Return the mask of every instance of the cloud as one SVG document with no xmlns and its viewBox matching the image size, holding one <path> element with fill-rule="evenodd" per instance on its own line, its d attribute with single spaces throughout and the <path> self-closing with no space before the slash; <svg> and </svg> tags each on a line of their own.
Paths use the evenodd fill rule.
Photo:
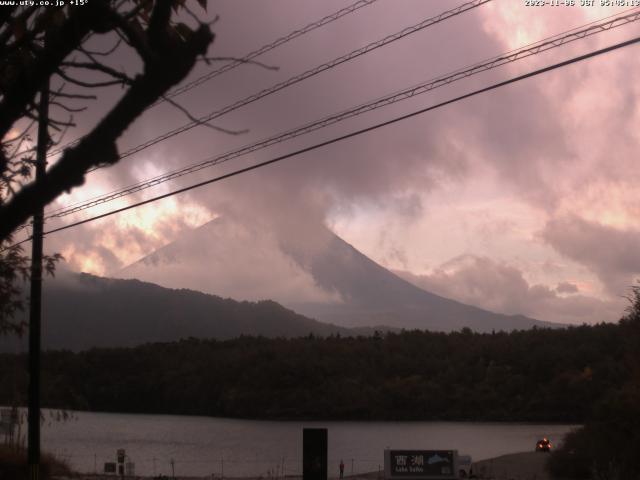
<svg viewBox="0 0 640 480">
<path fill-rule="evenodd" d="M 638 255 L 638 245 L 640 245 L 640 229 L 623 229 L 585 220 L 574 214 L 550 220 L 540 234 L 541 238 L 561 254 L 586 266 L 597 275 L 607 290 L 613 295 L 624 295 L 640 275 L 640 255 Z"/>
<path fill-rule="evenodd" d="M 560 294 L 570 294 L 577 293 L 580 291 L 579 290 L 578 286 L 572 283 L 568 282 L 561 282 L 556 286 L 555 291 Z"/>
<path fill-rule="evenodd" d="M 591 269 L 616 296 L 638 271 L 628 249 L 636 237 L 627 227 L 638 218 L 636 155 L 640 133 L 631 127 L 640 121 L 637 101 L 640 83 L 627 81 L 640 71 L 640 57 L 617 53 L 503 88 L 192 192 L 121 217 L 92 224 L 47 239 L 48 249 L 66 254 L 72 267 L 102 273 L 115 271 L 179 237 L 185 231 L 220 215 L 240 224 L 268 226 L 281 249 L 293 248 L 290 243 L 304 244 L 310 250 L 322 248 L 326 239 L 323 226 L 336 211 L 356 216 L 363 211 L 380 211 L 379 231 L 371 236 L 383 252 L 376 260 L 416 272 L 463 252 L 481 252 L 483 257 L 461 257 L 420 280 L 444 293 L 494 310 L 568 322 L 617 316 L 598 300 L 584 295 L 583 281 L 541 249 L 553 250 Z M 540 9 L 535 16 L 519 2 L 494 2 L 340 66 L 214 121 L 224 127 L 251 130 L 246 136 L 229 136 L 198 127 L 94 174 L 87 184 L 61 200 L 75 201 L 211 157 L 455 69 L 594 19 L 595 9 Z M 178 98 L 195 116 L 207 113 L 457 4 L 408 0 L 404 9 L 382 1 L 270 53 L 262 60 L 281 69 L 276 72 L 245 65 Z M 154 188 L 127 200 L 155 195 L 368 126 L 610 42 L 619 34 L 613 32 L 515 63 L 306 136 Z M 240 55 L 338 8 L 338 2 L 289 3 L 278 5 L 220 1 L 212 14 L 221 13 L 210 55 Z M 165 104 L 148 111 L 133 124 L 119 144 L 122 151 L 188 121 L 179 111 Z M 445 184 L 452 191 L 466 190 L 468 203 L 477 202 L 489 185 L 492 195 L 509 201 L 488 201 L 487 213 L 451 208 L 442 199 Z M 255 273 L 253 262 L 239 262 L 234 271 L 238 287 L 242 277 L 265 281 L 267 270 Z M 531 273 L 522 265 L 549 262 L 545 284 L 530 285 Z M 284 279 L 289 271 L 275 249 L 262 260 Z M 471 225 L 465 242 L 452 242 L 452 226 L 462 223 Z M 438 219 L 425 229 L 410 228 L 433 215 L 433 205 L 440 205 Z M 548 222 L 536 246 L 531 240 L 539 216 Z M 118 95 L 117 88 L 96 103 L 103 111 Z M 90 125 L 100 115 L 90 108 L 89 118 L 77 117 L 78 125 Z M 525 258 L 516 268 L 495 259 Z M 133 69 L 133 56 L 124 55 L 116 60 Z M 619 254 L 601 252 L 612 238 Z M 480 173 L 487 170 L 499 181 L 490 185 Z M 246 281 L 246 296 L 257 295 L 252 281 Z M 432 246 L 436 242 L 456 246 L 457 252 Z M 193 74 L 193 79 L 210 68 L 202 62 Z M 525 202 L 528 206 L 511 215 L 508 210 Z M 581 211 L 586 220 L 568 221 Z M 427 243 L 435 254 L 423 255 Z M 607 209 L 598 208 L 608 194 Z"/>
<path fill-rule="evenodd" d="M 110 274 L 137 260 L 151 249 L 159 248 L 173 240 L 184 231 L 199 225 L 212 218 L 212 214 L 198 203 L 182 202 L 170 198 L 154 204 L 146 206 L 95 222 L 87 224 L 80 232 L 76 231 L 71 240 L 63 235 L 46 236 L 45 246 L 48 252 L 60 252 L 64 257 L 68 268 L 100 275 Z"/>
<path fill-rule="evenodd" d="M 565 134 L 566 126 L 556 114 L 558 97 L 542 82 L 529 82 L 452 106 L 295 159 L 242 178 L 248 185 L 247 189 L 215 185 L 216 193 L 196 192 L 194 197 L 211 206 L 234 194 L 235 198 L 262 197 L 248 205 L 252 210 L 261 207 L 270 216 L 290 208 L 326 210 L 338 203 L 366 202 L 395 205 L 399 214 L 418 216 L 423 210 L 414 193 L 437 189 L 440 180 L 453 177 L 463 182 L 473 178 L 472 162 L 491 162 L 503 177 L 534 202 L 552 202 L 554 189 L 547 175 L 547 162 L 562 163 L 573 156 Z M 558 16 L 541 12 L 524 37 L 521 27 L 512 32 L 522 16 L 530 16 L 528 9 L 504 5 L 479 8 L 341 66 L 224 117 L 220 122 L 232 128 L 250 128 L 251 135 L 236 137 L 214 134 L 200 127 L 146 151 L 141 158 L 116 170 L 125 181 L 146 157 L 163 166 L 191 163 L 219 151 L 304 123 L 413 83 L 512 48 L 511 40 L 530 41 L 562 26 Z M 265 61 L 281 66 L 280 72 L 269 72 L 252 67 L 240 68 L 180 98 L 182 103 L 197 115 L 213 109 L 216 104 L 226 104 L 359 46 L 454 5 L 415 2 L 407 9 L 386 9 L 376 4 L 329 27 L 335 33 L 328 35 L 321 30 L 269 54 Z M 221 30 L 212 49 L 219 54 L 226 50 L 231 54 L 249 50 L 295 25 L 303 25 L 326 8 L 288 9 L 285 22 L 280 10 L 256 5 L 250 9 L 222 1 L 217 7 L 224 20 L 215 25 Z M 478 76 L 451 88 L 443 89 L 333 128 L 275 152 L 286 151 L 340 134 L 486 84 L 494 77 Z M 122 142 L 122 148 L 186 121 L 179 112 L 165 105 L 137 121 Z M 270 184 L 296 195 L 295 201 L 274 199 Z M 245 32 L 235 26 L 240 19 L 252 26 Z M 325 202 L 307 201 L 310 196 L 325 196 Z M 512 70 L 509 66 L 494 75 L 504 77 Z M 193 179 L 211 176 L 212 169 Z M 439 48 L 446 37 L 447 49 Z"/>
<path fill-rule="evenodd" d="M 231 216 L 217 219 L 199 228 L 185 233 L 175 242 L 114 274 L 119 278 L 138 278 L 172 288 L 188 288 L 225 297 L 230 297 L 240 300 L 255 300 L 274 299 L 285 303 L 308 302 L 341 302 L 341 297 L 318 286 L 312 275 L 290 256 L 287 248 L 271 229 L 257 223 L 246 222 L 238 223 Z M 315 244 L 305 243 L 304 253 L 308 254 L 316 246 L 320 249 L 320 241 Z M 322 245 L 327 240 L 321 239 Z"/>
<path fill-rule="evenodd" d="M 540 284 L 531 285 L 525 278 L 523 272 L 516 267 L 484 257 L 471 255 L 463 255 L 450 260 L 426 275 L 415 275 L 408 272 L 395 272 L 405 279 L 419 287 L 437 294 L 499 313 L 510 314 L 522 314 L 543 320 L 569 324 L 595 323 L 605 321 L 616 321 L 623 313 L 625 302 L 621 299 L 613 301 L 605 301 L 592 297 L 579 294 L 576 286 L 570 282 L 561 282 L 556 289 Z M 565 293 L 575 293 L 565 297 Z"/>
</svg>

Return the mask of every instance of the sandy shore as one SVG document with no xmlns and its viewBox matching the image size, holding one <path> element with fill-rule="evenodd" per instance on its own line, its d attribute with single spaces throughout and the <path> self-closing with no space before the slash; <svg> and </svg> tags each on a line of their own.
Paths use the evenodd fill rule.
<svg viewBox="0 0 640 480">
<path fill-rule="evenodd" d="M 552 480 L 543 467 L 549 455 L 544 453 L 527 452 L 500 456 L 495 458 L 474 462 L 472 466 L 473 474 L 477 475 L 477 479 L 494 480 Z M 60 477 L 56 480 L 114 480 L 120 477 L 100 475 L 84 475 L 80 474 L 72 477 Z M 345 476 L 346 480 L 381 480 L 378 472 Z M 269 477 L 259 477 L 231 478 L 225 477 L 225 480 L 269 480 Z M 176 477 L 176 480 L 211 480 L 211 477 Z M 151 480 L 159 477 L 125 477 L 138 479 Z M 286 476 L 284 480 L 301 480 L 301 477 Z M 167 477 L 162 477 L 166 480 L 174 480 Z M 336 480 L 336 477 L 330 477 L 330 480 Z M 218 476 L 213 480 L 220 480 Z"/>
</svg>

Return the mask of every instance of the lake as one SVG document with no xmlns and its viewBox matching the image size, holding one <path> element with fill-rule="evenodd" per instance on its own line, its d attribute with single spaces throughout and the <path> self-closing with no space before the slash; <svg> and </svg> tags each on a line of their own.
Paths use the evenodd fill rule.
<svg viewBox="0 0 640 480">
<path fill-rule="evenodd" d="M 230 477 L 255 475 L 274 476 L 299 474 L 302 467 L 302 427 L 327 427 L 329 440 L 329 476 L 337 476 L 340 459 L 344 460 L 346 474 L 374 471 L 383 466 L 383 449 L 388 448 L 425 449 L 457 449 L 459 453 L 472 455 L 474 461 L 510 453 L 533 450 L 537 439 L 547 435 L 555 445 L 561 442 L 565 434 L 576 426 L 515 423 L 428 422 L 339 422 L 261 421 L 203 417 L 73 412 L 72 419 L 61 422 L 50 420 L 48 413 L 42 429 L 42 448 L 67 460 L 75 470 L 89 473 L 102 471 L 105 462 L 114 462 L 117 449 L 124 448 L 138 475 L 170 475 L 172 470 L 171 461 L 176 475 Z"/>
</svg>

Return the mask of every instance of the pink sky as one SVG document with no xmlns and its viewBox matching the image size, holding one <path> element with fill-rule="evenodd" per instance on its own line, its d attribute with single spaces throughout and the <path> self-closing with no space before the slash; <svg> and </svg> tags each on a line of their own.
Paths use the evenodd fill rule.
<svg viewBox="0 0 640 480">
<path fill-rule="evenodd" d="M 638 46 L 628 48 L 519 83 L 238 178 L 48 237 L 48 249 L 62 252 L 73 269 L 108 275 L 177 238 L 184 229 L 196 227 L 219 215 L 234 215 L 241 221 L 288 221 L 291 234 L 310 234 L 320 221 L 374 260 L 429 291 L 501 313 L 519 313 L 545 320 L 575 323 L 618 320 L 626 305 L 623 297 L 640 273 L 640 259 L 633 248 L 640 242 L 640 175 L 635 164 L 640 140 L 638 99 L 640 94 Z M 495 1 L 362 57 L 217 120 L 225 128 L 250 129 L 247 135 L 229 136 L 200 127 L 124 160 L 114 168 L 93 174 L 86 185 L 61 198 L 55 206 L 68 204 L 195 162 L 216 152 L 223 152 L 447 72 L 624 10 L 599 7 L 529 7 L 519 0 Z M 196 116 L 206 113 L 456 5 L 449 1 L 382 0 L 267 54 L 261 61 L 281 68 L 276 73 L 247 64 L 179 98 Z M 145 198 L 417 109 L 457 95 L 637 35 L 636 23 L 466 80 L 268 150 L 146 191 L 134 199 Z M 348 4 L 344 1 L 300 2 L 293 1 L 241 2 L 230 0 L 212 3 L 208 16 L 220 14 L 211 56 L 239 56 Z M 178 111 L 164 104 L 143 115 L 120 142 L 123 150 L 188 121 Z M 99 105 L 82 120 L 88 126 L 120 91 L 106 91 Z M 130 197 L 64 220 L 77 220 L 135 200 Z M 136 65 L 124 51 L 116 60 L 134 71 Z M 245 298 L 240 276 L 232 295 Z M 201 64 L 194 78 L 213 67 Z"/>
</svg>

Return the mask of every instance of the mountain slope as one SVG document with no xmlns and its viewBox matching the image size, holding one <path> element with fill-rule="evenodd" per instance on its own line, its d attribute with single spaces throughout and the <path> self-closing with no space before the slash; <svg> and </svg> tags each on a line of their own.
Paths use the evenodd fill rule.
<svg viewBox="0 0 640 480">
<path fill-rule="evenodd" d="M 449 331 L 467 327 L 477 331 L 525 329 L 534 326 L 549 327 L 558 325 L 518 315 L 503 315 L 460 303 L 425 291 L 402 279 L 373 261 L 324 227 L 318 229 L 313 238 L 288 235 L 284 241 L 272 231 L 255 225 L 244 227 L 225 219 L 217 219 L 185 234 L 176 241 L 158 250 L 121 271 L 118 276 L 143 279 L 172 287 L 182 286 L 242 298 L 271 298 L 307 316 L 323 321 L 351 327 L 386 325 L 395 328 L 412 328 Z"/>
<path fill-rule="evenodd" d="M 337 333 L 348 335 L 353 333 L 346 329 L 317 322 L 287 309 L 273 301 L 249 302 L 240 302 L 190 290 L 173 290 L 135 280 L 116 280 L 85 274 L 62 273 L 55 279 L 46 279 L 43 295 L 43 348 L 81 350 L 96 347 L 127 347 L 149 342 L 167 342 L 189 337 L 227 339 L 245 335 L 259 335 L 267 337 L 290 337 L 305 336 L 311 333 L 322 336 Z M 15 351 L 18 347 L 14 341 L 0 338 L 0 351 Z"/>
</svg>

